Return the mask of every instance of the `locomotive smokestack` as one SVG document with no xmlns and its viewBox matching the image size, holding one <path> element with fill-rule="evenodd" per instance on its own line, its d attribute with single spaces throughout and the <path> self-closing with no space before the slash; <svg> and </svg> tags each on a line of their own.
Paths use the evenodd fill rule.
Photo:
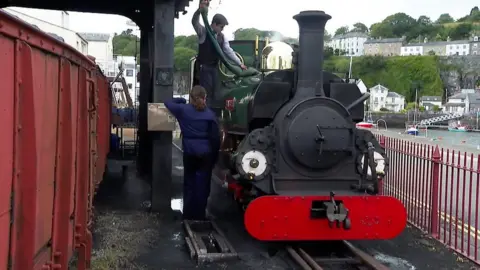
<svg viewBox="0 0 480 270">
<path fill-rule="evenodd" d="M 323 85 L 324 38 L 325 26 L 328 20 L 332 18 L 331 16 L 322 11 L 303 11 L 293 17 L 297 22 L 299 26 L 299 48 L 297 70 L 298 75 L 297 88 L 295 96 L 298 97 L 305 97 L 324 96 Z"/>
</svg>

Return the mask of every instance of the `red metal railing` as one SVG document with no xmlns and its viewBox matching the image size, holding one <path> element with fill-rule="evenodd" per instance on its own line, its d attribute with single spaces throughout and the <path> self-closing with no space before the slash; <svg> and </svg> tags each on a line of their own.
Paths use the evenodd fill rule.
<svg viewBox="0 0 480 270">
<path fill-rule="evenodd" d="M 479 242 L 480 238 L 479 222 L 480 182 L 480 155 L 469 154 L 432 145 L 419 143 L 378 135 L 377 139 L 385 146 L 390 162 L 390 168 L 389 172 L 383 181 L 383 194 L 396 197 L 402 201 L 407 209 L 409 223 L 425 232 L 476 263 L 480 264 L 479 254 L 480 250 Z"/>
</svg>

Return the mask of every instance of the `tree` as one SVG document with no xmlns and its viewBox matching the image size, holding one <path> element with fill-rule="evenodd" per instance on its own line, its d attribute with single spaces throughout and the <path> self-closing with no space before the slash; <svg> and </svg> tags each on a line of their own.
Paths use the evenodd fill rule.
<svg viewBox="0 0 480 270">
<path fill-rule="evenodd" d="M 367 26 L 364 24 L 360 22 L 358 22 L 353 25 L 354 28 L 350 31 L 353 32 L 369 33 L 368 32 L 369 30 Z"/>
<path fill-rule="evenodd" d="M 182 47 L 189 48 L 193 50 L 197 50 L 198 48 L 198 39 L 196 35 L 192 35 L 188 36 L 179 36 L 175 37 L 174 44 L 175 47 Z"/>
<path fill-rule="evenodd" d="M 443 14 L 441 14 L 437 20 L 436 19 L 435 23 L 438 24 L 453 23 L 454 21 L 454 19 L 449 15 L 451 14 L 445 13 Z"/>
<path fill-rule="evenodd" d="M 343 26 L 339 28 L 335 31 L 335 36 L 342 35 L 343 35 L 349 32 L 349 27 L 347 26 Z"/>
<path fill-rule="evenodd" d="M 436 105 L 434 105 L 432 109 L 434 112 L 440 112 L 442 110 L 440 106 Z"/>
<path fill-rule="evenodd" d="M 468 39 L 470 35 L 470 33 L 473 29 L 473 25 L 469 23 L 462 23 L 460 24 L 459 24 L 453 28 L 450 29 L 449 34 L 449 35 L 453 40 Z"/>
<path fill-rule="evenodd" d="M 424 15 L 423 15 L 419 17 L 417 21 L 418 24 L 424 26 L 433 24 L 432 23 L 432 22 L 430 18 Z"/>
<path fill-rule="evenodd" d="M 115 33 L 112 40 L 113 50 L 113 54 L 117 55 L 130 56 L 137 56 L 137 62 L 139 62 L 140 49 L 139 45 L 139 41 L 140 41 L 139 37 L 135 36 L 132 29 L 128 29 L 119 34 Z"/>
<path fill-rule="evenodd" d="M 327 43 L 331 41 L 332 39 L 332 37 L 326 29 L 325 28 L 324 37 L 324 43 Z"/>
<path fill-rule="evenodd" d="M 197 52 L 197 51 L 190 48 L 182 47 L 178 47 L 174 48 L 174 59 L 175 71 L 189 71 L 190 69 L 191 58 L 195 56 Z"/>
<path fill-rule="evenodd" d="M 393 31 L 391 27 L 389 25 L 381 23 L 375 23 L 374 25 L 373 23 L 370 29 L 370 36 L 376 38 L 383 38 L 394 37 Z"/>
</svg>

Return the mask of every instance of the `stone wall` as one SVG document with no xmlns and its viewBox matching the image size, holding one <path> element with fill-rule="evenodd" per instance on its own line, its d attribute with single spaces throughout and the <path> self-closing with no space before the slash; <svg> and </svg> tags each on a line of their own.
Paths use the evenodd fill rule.
<svg viewBox="0 0 480 270">
<path fill-rule="evenodd" d="M 408 121 L 413 121 L 414 117 L 414 111 L 409 114 L 391 113 L 372 113 L 372 119 L 376 124 L 379 119 L 384 120 L 387 124 L 387 128 L 405 128 L 405 123 Z M 416 116 L 416 121 L 422 121 L 420 120 L 436 117 L 443 115 L 444 114 L 422 113 L 418 113 Z M 443 122 L 436 123 L 436 125 L 444 125 L 448 124 L 448 120 Z M 379 123 L 380 127 L 383 127 L 384 123 Z"/>
</svg>

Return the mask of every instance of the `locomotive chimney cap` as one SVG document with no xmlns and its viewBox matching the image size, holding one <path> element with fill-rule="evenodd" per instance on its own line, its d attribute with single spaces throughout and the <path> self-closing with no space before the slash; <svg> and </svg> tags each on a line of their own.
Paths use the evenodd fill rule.
<svg viewBox="0 0 480 270">
<path fill-rule="evenodd" d="M 307 11 L 302 11 L 296 15 L 293 16 L 293 20 L 294 19 L 298 21 L 298 19 L 303 19 L 301 20 L 312 18 L 319 19 L 321 16 L 326 21 L 330 20 L 332 17 L 324 12 L 325 11 L 313 10 L 305 10 Z"/>
</svg>

